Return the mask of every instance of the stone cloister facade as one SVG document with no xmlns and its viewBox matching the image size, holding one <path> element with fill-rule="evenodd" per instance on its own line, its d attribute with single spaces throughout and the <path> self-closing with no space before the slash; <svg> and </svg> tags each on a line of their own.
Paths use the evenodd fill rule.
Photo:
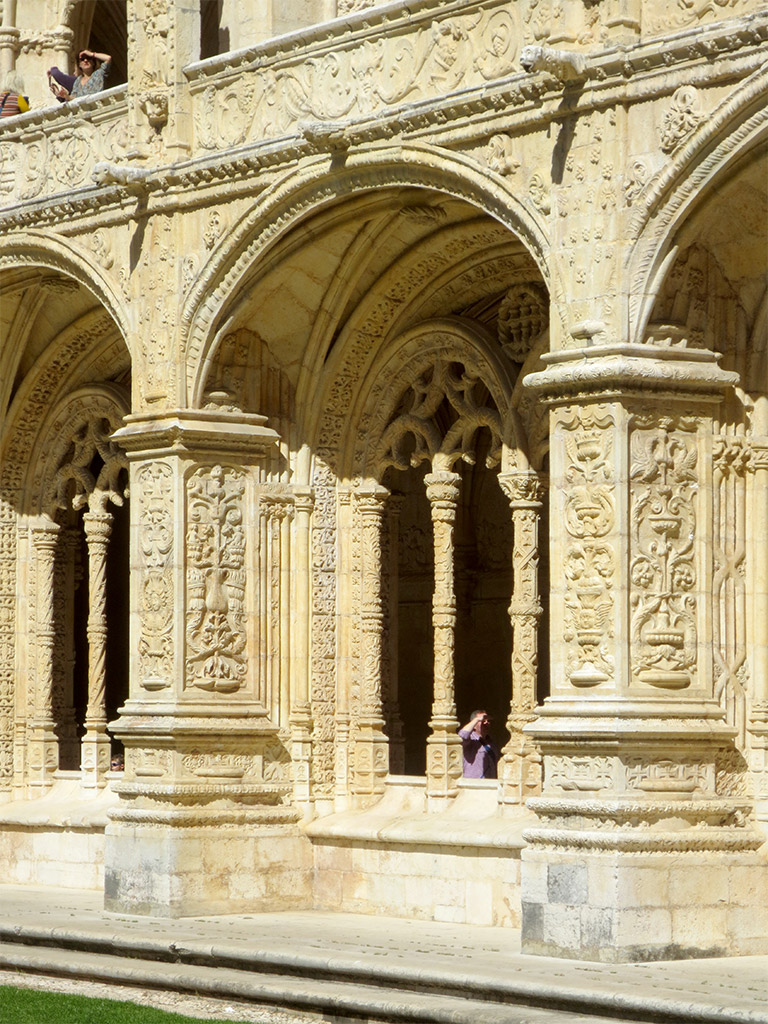
<svg viewBox="0 0 768 1024">
<path fill-rule="evenodd" d="M 228 0 L 0 0 L 0 70 L 22 73 L 32 110 L 0 121 L 0 862 L 7 882 L 103 888 L 106 910 L 168 917 L 306 907 L 521 927 L 526 952 L 614 961 L 765 952 L 768 936 L 768 14 L 758 1 L 474 0 L 235 2 Z M 49 94 L 44 73 L 87 47 L 115 55 L 105 92 L 60 105 Z M 459 728 L 479 706 L 489 709 L 502 755 L 498 780 L 462 780 Z"/>
</svg>

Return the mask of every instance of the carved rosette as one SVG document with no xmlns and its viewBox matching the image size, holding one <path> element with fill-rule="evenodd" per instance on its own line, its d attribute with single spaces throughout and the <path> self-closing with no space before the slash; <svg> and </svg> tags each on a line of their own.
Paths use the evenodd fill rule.
<svg viewBox="0 0 768 1024">
<path fill-rule="evenodd" d="M 214 692 L 231 693 L 243 687 L 247 669 L 247 649 L 245 594 L 246 582 L 246 539 L 243 524 L 243 510 L 247 477 L 245 472 L 235 467 L 216 465 L 200 467 L 191 474 L 186 483 L 186 542 L 187 558 L 186 581 L 186 633 L 187 649 L 185 671 L 186 686 Z"/>
<path fill-rule="evenodd" d="M 610 412 L 600 406 L 584 408 L 569 407 L 561 416 L 565 461 L 564 529 L 566 538 L 563 563 L 565 587 L 563 640 L 566 646 L 566 673 L 571 685 L 581 688 L 595 686 L 614 678 L 614 659 L 611 653 L 615 609 L 612 588 L 616 567 L 613 539 L 616 532 L 614 447 L 613 438 L 614 421 Z"/>
<path fill-rule="evenodd" d="M 148 690 L 157 690 L 170 686 L 173 673 L 173 622 L 175 606 L 172 581 L 172 551 L 174 538 L 172 468 L 168 464 L 159 462 L 145 465 L 138 470 L 136 478 L 136 500 L 139 504 L 138 530 L 141 567 L 139 590 L 139 607 L 140 629 L 138 645 L 140 686 Z"/>
<path fill-rule="evenodd" d="M 631 537 L 630 541 L 632 680 L 671 691 L 689 687 L 694 680 L 697 659 L 696 588 L 698 461 L 695 419 L 676 424 L 664 419 L 659 425 L 642 426 L 639 421 L 631 434 Z"/>
</svg>

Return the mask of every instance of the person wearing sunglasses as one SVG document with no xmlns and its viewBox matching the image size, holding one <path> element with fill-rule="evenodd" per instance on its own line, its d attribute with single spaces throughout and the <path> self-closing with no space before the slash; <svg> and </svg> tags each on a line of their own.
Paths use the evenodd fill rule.
<svg viewBox="0 0 768 1024">
<path fill-rule="evenodd" d="M 77 74 L 73 76 L 67 75 L 54 67 L 49 70 L 48 74 L 51 91 L 62 102 L 66 100 L 96 93 L 103 90 L 105 86 L 105 79 L 111 68 L 111 55 L 85 49 L 80 51 L 77 58 Z"/>
</svg>

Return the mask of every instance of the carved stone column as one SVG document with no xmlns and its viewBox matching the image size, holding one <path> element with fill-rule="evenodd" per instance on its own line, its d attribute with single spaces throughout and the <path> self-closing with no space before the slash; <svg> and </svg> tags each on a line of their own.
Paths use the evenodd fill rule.
<svg viewBox="0 0 768 1024">
<path fill-rule="evenodd" d="M 356 494 L 362 539 L 362 593 L 361 600 L 362 662 L 362 678 L 360 712 L 355 740 L 355 757 L 352 787 L 354 794 L 365 802 L 383 793 L 385 780 L 389 769 L 388 739 L 385 734 L 382 701 L 382 682 L 389 653 L 385 633 L 383 598 L 385 563 L 383 551 L 383 537 L 387 512 L 386 504 L 389 492 L 385 488 L 372 484 L 360 488 Z"/>
<path fill-rule="evenodd" d="M 88 555 L 88 584 L 89 600 L 87 630 L 88 650 L 88 697 L 85 721 L 85 734 L 82 739 L 81 750 L 82 782 L 86 788 L 103 787 L 106 783 L 106 774 L 110 766 L 110 739 L 107 733 L 107 721 L 105 697 L 106 687 L 107 620 L 106 607 L 106 573 L 109 542 L 112 531 L 113 516 L 107 512 L 91 511 L 84 514 L 83 519 Z"/>
<path fill-rule="evenodd" d="M 433 604 L 434 658 L 434 697 L 430 727 L 432 731 L 427 740 L 427 793 L 429 806 L 437 810 L 456 794 L 462 772 L 461 742 L 457 734 L 459 724 L 456 716 L 455 693 L 455 637 L 457 614 L 454 575 L 454 529 L 460 492 L 460 477 L 457 473 L 444 471 L 427 474 L 425 480 L 433 525 L 434 541 L 434 583 Z"/>
<path fill-rule="evenodd" d="M 126 450 L 131 464 L 131 648 L 130 695 L 111 731 L 125 743 L 125 776 L 113 785 L 121 800 L 107 827 L 105 855 L 105 905 L 108 910 L 166 916 L 279 909 L 306 905 L 309 892 L 309 845 L 297 827 L 301 815 L 293 803 L 290 752 L 269 709 L 258 668 L 257 601 L 264 564 L 259 551 L 256 462 L 272 449 L 278 437 L 261 416 L 216 408 L 130 416 L 116 437 Z"/>
<path fill-rule="evenodd" d="M 56 626 L 54 612 L 55 567 L 59 533 L 58 525 L 46 517 L 42 517 L 31 527 L 36 566 L 36 684 L 33 713 L 29 725 L 28 748 L 28 780 L 32 791 L 43 791 L 51 787 L 58 765 L 58 745 L 53 714 L 54 659 L 56 643 Z"/>
<path fill-rule="evenodd" d="M 295 515 L 294 526 L 294 556 L 292 578 L 291 605 L 294 610 L 291 637 L 292 656 L 291 661 L 291 704 L 290 719 L 294 799 L 308 816 L 311 812 L 312 801 L 311 782 L 312 720 L 309 687 L 310 641 L 310 597 L 311 579 L 310 546 L 311 517 L 314 504 L 314 496 L 311 488 L 294 488 Z"/>
<path fill-rule="evenodd" d="M 501 798 L 503 803 L 523 805 L 527 798 L 541 792 L 541 758 L 531 738 L 523 732 L 523 727 L 533 721 L 536 697 L 538 650 L 538 629 L 542 611 L 539 595 L 538 573 L 539 557 L 539 523 L 542 506 L 542 483 L 533 471 L 499 473 L 499 482 L 509 500 L 513 521 L 513 592 L 509 609 L 513 638 L 512 661 L 512 692 L 507 728 L 511 738 L 502 751 L 499 775 L 502 783 Z"/>
<path fill-rule="evenodd" d="M 712 353 L 651 345 L 607 345 L 552 355 L 550 368 L 526 379 L 550 403 L 551 643 L 551 694 L 527 730 L 540 747 L 544 762 L 544 793 L 527 801 L 541 820 L 527 832 L 522 871 L 523 949 L 528 952 L 608 961 L 643 960 L 757 951 L 755 936 L 768 934 L 759 898 L 749 922 L 730 906 L 728 893 L 765 877 L 766 865 L 755 852 L 765 839 L 752 822 L 752 807 L 735 753 L 734 735 L 714 694 L 712 647 L 712 461 L 713 421 L 718 401 L 737 375 L 721 371 Z"/>
<path fill-rule="evenodd" d="M 388 638 L 389 642 L 387 686 L 383 702 L 389 746 L 390 773 L 395 775 L 404 773 L 404 742 L 399 700 L 399 674 L 398 669 L 399 647 L 398 631 L 399 575 L 399 523 L 404 500 L 403 495 L 391 494 L 387 501 L 388 535 L 388 583 L 385 606 L 385 620 L 388 625 Z"/>
<path fill-rule="evenodd" d="M 768 823 L 768 438 L 753 438 L 752 445 L 753 492 L 751 546 L 754 562 L 752 608 L 753 636 L 753 696 L 748 722 L 752 748 L 750 765 L 756 800 L 756 815 L 761 822 Z"/>
<path fill-rule="evenodd" d="M 59 592 L 58 606 L 62 611 L 61 621 L 57 627 L 55 654 L 53 707 L 59 751 L 59 765 L 70 768 L 80 763 L 80 744 L 74 704 L 74 674 L 76 662 L 75 637 L 75 603 L 73 599 L 83 575 L 82 560 L 79 556 L 80 550 L 81 532 L 78 528 L 70 526 L 60 531 L 56 565 L 55 586 Z"/>
</svg>

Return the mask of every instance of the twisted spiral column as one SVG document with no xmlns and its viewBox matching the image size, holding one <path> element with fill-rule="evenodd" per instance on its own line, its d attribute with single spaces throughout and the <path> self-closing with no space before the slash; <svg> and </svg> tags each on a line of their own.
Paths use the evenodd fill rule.
<svg viewBox="0 0 768 1024">
<path fill-rule="evenodd" d="M 88 576 L 89 606 L 86 632 L 88 643 L 88 698 L 85 723 L 85 734 L 82 741 L 81 760 L 84 787 L 100 787 L 106 784 L 105 775 L 110 765 L 110 739 L 107 733 L 106 697 L 106 659 L 108 635 L 106 607 L 107 556 L 112 529 L 113 517 L 109 512 L 88 511 L 83 517 L 88 556 Z"/>
</svg>

